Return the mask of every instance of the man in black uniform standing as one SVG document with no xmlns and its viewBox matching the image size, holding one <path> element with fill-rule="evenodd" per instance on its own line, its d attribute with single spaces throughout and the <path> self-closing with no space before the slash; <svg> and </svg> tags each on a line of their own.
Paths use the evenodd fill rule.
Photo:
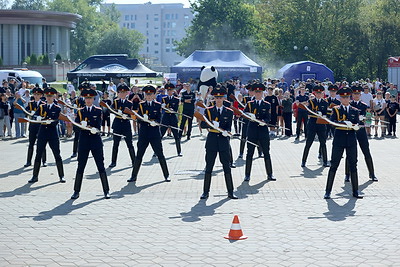
<svg viewBox="0 0 400 267">
<path fill-rule="evenodd" d="M 129 118 L 129 115 L 125 114 L 124 113 L 125 108 L 132 109 L 132 102 L 126 99 L 129 92 L 129 87 L 123 83 L 117 87 L 118 98 L 113 101 L 111 108 L 117 111 L 121 115 L 115 117 L 113 121 L 112 128 L 114 133 L 125 136 L 125 142 L 127 146 L 129 153 L 132 165 L 134 165 L 135 157 L 135 153 L 133 145 L 131 125 Z M 113 135 L 113 143 L 111 164 L 109 165 L 110 169 L 116 166 L 119 146 L 122 137 L 117 135 Z"/>
<path fill-rule="evenodd" d="M 38 134 L 36 154 L 34 164 L 33 175 L 32 179 L 27 182 L 34 183 L 38 181 L 38 177 L 40 169 L 40 163 L 46 146 L 48 143 L 52 151 L 55 159 L 59 177 L 61 183 L 65 183 L 64 174 L 63 164 L 62 159 L 60 155 L 60 143 L 58 134 L 57 129 L 58 120 L 61 109 L 59 106 L 54 103 L 55 97 L 59 94 L 53 87 L 47 87 L 44 91 L 46 98 L 47 104 L 41 104 L 34 114 L 33 119 L 44 122 L 40 126 Z"/>
<path fill-rule="evenodd" d="M 369 178 L 373 181 L 378 181 L 374 171 L 374 166 L 371 153 L 369 147 L 369 143 L 365 127 L 361 127 L 356 133 L 356 137 L 359 145 L 364 156 L 365 160 L 369 173 Z M 361 92 L 363 92 L 363 88 L 354 86 L 353 88 L 353 93 L 352 95 L 353 99 L 350 103 L 350 105 L 358 110 L 360 114 L 360 125 L 364 125 L 363 121 L 365 117 L 366 111 L 368 107 L 366 103 L 360 101 Z M 349 163 L 346 159 L 346 166 L 345 170 L 346 172 L 345 179 L 346 183 L 350 181 L 350 172 Z"/>
<path fill-rule="evenodd" d="M 77 156 L 78 149 L 79 135 L 81 130 L 79 127 L 75 126 L 73 126 L 74 134 L 73 151 L 73 155 L 72 153 L 71 158 L 73 158 Z M 81 108 L 85 106 L 85 102 L 84 98 L 80 95 L 81 96 L 76 97 L 72 102 L 73 107 L 77 108 Z M 83 89 L 87 89 L 89 88 L 89 84 L 87 83 L 83 83 L 78 86 L 78 88 L 81 93 Z"/>
<path fill-rule="evenodd" d="M 77 115 L 76 122 L 81 124 L 85 128 L 90 128 L 90 130 L 86 129 L 82 129 L 80 134 L 78 158 L 78 166 L 77 168 L 74 186 L 74 193 L 71 197 L 71 199 L 75 199 L 79 198 L 84 171 L 89 156 L 89 152 L 91 152 L 95 161 L 100 177 L 103 189 L 104 196 L 106 199 L 110 199 L 109 190 L 109 186 L 104 165 L 104 156 L 103 145 L 100 133 L 102 117 L 102 109 L 93 105 L 94 98 L 97 94 L 95 90 L 91 89 L 86 89 L 81 92 L 81 96 L 85 98 L 85 107 L 78 110 Z"/>
<path fill-rule="evenodd" d="M 193 118 L 194 112 L 194 105 L 196 98 L 196 97 L 195 93 L 191 91 L 190 86 L 186 83 L 183 89 L 185 90 L 181 92 L 181 101 L 183 104 L 183 114 L 187 115 L 187 116 L 191 117 L 191 119 L 187 118 L 188 117 L 182 116 L 182 117 L 180 125 L 181 133 L 180 131 L 180 135 L 181 137 L 187 120 L 188 124 L 187 135 L 187 140 L 190 140 L 191 135 Z"/>
<path fill-rule="evenodd" d="M 299 140 L 300 136 L 300 131 L 303 120 L 304 120 L 304 132 L 306 139 L 307 137 L 307 127 L 306 127 L 308 119 L 308 112 L 305 110 L 299 108 L 298 111 L 296 120 L 297 124 L 296 129 L 296 136 L 295 140 Z M 296 98 L 296 103 L 299 104 L 307 104 L 309 97 L 305 95 L 306 90 L 305 87 L 300 87 L 300 93 Z"/>
<path fill-rule="evenodd" d="M 142 90 L 145 94 L 145 101 L 139 102 L 139 107 L 138 114 L 145 119 L 140 121 L 140 126 L 139 130 L 138 143 L 137 142 L 138 149 L 132 172 L 131 178 L 126 181 L 130 182 L 134 182 L 137 180 L 137 176 L 146 150 L 149 144 L 152 146 L 154 152 L 158 158 L 159 162 L 161 166 L 165 181 L 170 182 L 169 176 L 169 172 L 167 166 L 166 160 L 164 155 L 161 140 L 161 136 L 159 127 L 159 123 L 161 119 L 161 103 L 154 101 L 156 89 L 153 85 L 146 85 Z"/>
<path fill-rule="evenodd" d="M 345 87 L 337 91 L 340 96 L 341 105 L 333 108 L 332 112 L 331 121 L 338 123 L 343 123 L 343 127 L 336 127 L 333 142 L 331 164 L 328 174 L 326 189 L 324 199 L 330 199 L 334 180 L 336 172 L 341 160 L 344 150 L 346 150 L 347 159 L 349 162 L 351 177 L 353 197 L 358 198 L 364 198 L 359 195 L 358 186 L 357 159 L 357 145 L 356 132 L 352 125 L 359 123 L 359 114 L 358 110 L 350 105 L 350 97 L 352 93 L 351 88 Z"/>
<path fill-rule="evenodd" d="M 175 87 L 173 84 L 167 83 L 165 86 L 168 95 L 162 98 L 162 107 L 169 109 L 174 111 L 176 113 L 165 111 L 163 114 L 161 120 L 162 124 L 178 128 L 178 120 L 176 112 L 178 111 L 179 106 L 180 102 L 179 98 L 175 97 L 174 94 Z M 171 128 L 175 141 L 178 156 L 180 157 L 182 156 L 181 149 L 181 145 L 179 133 L 177 129 Z M 161 132 L 161 138 L 164 136 L 168 128 L 161 126 L 160 130 Z"/>
<path fill-rule="evenodd" d="M 306 126 L 307 128 L 307 137 L 305 147 L 303 153 L 302 162 L 301 167 L 305 167 L 310 148 L 314 141 L 315 136 L 317 133 L 320 146 L 320 151 L 322 155 L 323 161 L 323 167 L 329 167 L 327 158 L 326 135 L 326 129 L 325 124 L 317 124 L 317 116 L 310 113 L 310 117 Z M 328 107 L 328 102 L 323 99 L 324 93 L 324 86 L 318 85 L 313 88 L 315 94 L 315 98 L 308 101 L 308 108 L 322 116 L 326 116 Z"/>
<path fill-rule="evenodd" d="M 29 141 L 27 157 L 27 161 L 24 167 L 28 167 L 31 166 L 31 161 L 33 156 L 34 148 L 38 135 L 39 130 L 40 128 L 40 124 L 36 123 L 30 123 L 29 126 Z M 34 100 L 29 102 L 26 109 L 30 112 L 34 112 L 31 114 L 34 114 L 41 104 L 46 104 L 41 99 L 43 96 L 43 90 L 39 87 L 35 87 L 32 91 L 34 99 Z M 46 160 L 46 150 L 44 150 L 42 158 L 43 166 L 43 167 L 47 167 Z"/>
<path fill-rule="evenodd" d="M 206 109 L 204 115 L 207 120 L 216 128 L 218 128 L 218 130 L 212 127 L 204 121 L 200 123 L 202 128 L 209 128 L 209 133 L 208 133 L 205 147 L 206 151 L 205 160 L 206 158 L 205 176 L 204 180 L 203 193 L 199 199 L 207 199 L 209 196 L 212 172 L 218 152 L 220 160 L 223 167 L 228 196 L 231 199 L 238 199 L 233 193 L 233 184 L 230 163 L 230 147 L 228 133 L 231 129 L 233 117 L 233 111 L 223 105 L 224 99 L 227 93 L 226 87 L 220 86 L 215 88 L 211 91 L 211 95 L 213 95 L 215 100 L 215 105 Z"/>
<path fill-rule="evenodd" d="M 256 146 L 252 144 L 258 144 L 261 148 L 264 155 L 264 161 L 267 174 L 267 179 L 271 181 L 275 181 L 276 179 L 273 175 L 271 158 L 270 157 L 270 141 L 268 125 L 270 118 L 271 112 L 270 107 L 271 109 L 271 104 L 263 100 L 263 93 L 265 90 L 265 85 L 261 83 L 256 83 L 252 85 L 253 90 L 255 93 L 255 99 L 247 103 L 244 112 L 248 113 L 252 118 L 258 120 L 259 122 L 254 121 L 250 120 L 248 127 L 247 134 L 248 139 L 251 143 L 247 143 L 247 152 L 246 159 L 245 176 L 244 180 L 249 182 L 251 172 L 253 157 L 255 147 Z"/>
</svg>

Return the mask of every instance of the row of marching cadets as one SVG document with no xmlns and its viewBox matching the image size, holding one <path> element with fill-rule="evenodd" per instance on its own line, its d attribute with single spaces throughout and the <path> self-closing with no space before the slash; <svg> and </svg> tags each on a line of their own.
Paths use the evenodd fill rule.
<svg viewBox="0 0 400 267">
<path fill-rule="evenodd" d="M 345 170 L 345 182 L 351 182 L 352 186 L 352 195 L 356 198 L 362 198 L 358 190 L 357 151 L 357 143 L 358 143 L 364 156 L 367 167 L 369 172 L 369 176 L 372 181 L 379 181 L 375 175 L 373 162 L 369 147 L 369 143 L 364 123 L 367 105 L 360 100 L 360 95 L 363 89 L 355 87 L 351 88 L 346 87 L 339 89 L 334 85 L 329 88 L 331 95 L 328 99 L 323 99 L 324 89 L 321 85 L 313 88 L 315 98 L 304 103 L 300 107 L 308 113 L 309 118 L 307 124 L 307 137 L 302 159 L 301 167 L 306 167 L 306 163 L 310 148 L 317 134 L 320 145 L 319 152 L 323 160 L 323 167 L 330 167 L 328 174 L 327 183 L 324 198 L 330 199 L 334 180 L 337 170 L 344 152 L 346 149 Z M 326 143 L 327 138 L 330 134 L 333 136 L 332 151 L 330 164 L 328 163 Z M 337 93 L 340 97 L 340 102 L 336 98 Z"/>
</svg>

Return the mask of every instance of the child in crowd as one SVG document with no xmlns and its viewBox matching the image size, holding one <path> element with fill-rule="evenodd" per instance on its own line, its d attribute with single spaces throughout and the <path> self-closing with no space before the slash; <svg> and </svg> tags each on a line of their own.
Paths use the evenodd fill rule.
<svg viewBox="0 0 400 267">
<path fill-rule="evenodd" d="M 373 114 L 371 108 L 369 108 L 366 110 L 365 121 L 365 126 L 367 134 L 370 138 L 371 135 L 371 130 L 372 120 Z"/>
</svg>

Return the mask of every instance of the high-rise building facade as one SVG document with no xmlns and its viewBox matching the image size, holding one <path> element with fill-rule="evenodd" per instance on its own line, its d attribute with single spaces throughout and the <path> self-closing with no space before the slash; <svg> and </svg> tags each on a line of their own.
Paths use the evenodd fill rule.
<svg viewBox="0 0 400 267">
<path fill-rule="evenodd" d="M 120 27 L 140 31 L 145 37 L 145 42 L 138 54 L 144 59 L 144 63 L 154 67 L 169 67 L 181 62 L 184 58 L 180 56 L 176 53 L 174 42 L 182 39 L 186 34 L 185 29 L 190 26 L 193 18 L 193 14 L 190 8 L 184 8 L 183 4 L 178 3 L 164 4 L 153 4 L 150 2 L 143 4 L 116 4 L 116 8 L 120 11 L 121 15 L 119 23 Z M 112 4 L 104 4 L 105 8 Z"/>
</svg>

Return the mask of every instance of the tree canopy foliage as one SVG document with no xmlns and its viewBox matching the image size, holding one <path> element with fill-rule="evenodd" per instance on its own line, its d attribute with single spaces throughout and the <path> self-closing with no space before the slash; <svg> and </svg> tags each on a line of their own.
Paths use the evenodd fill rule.
<svg viewBox="0 0 400 267">
<path fill-rule="evenodd" d="M 177 50 L 186 57 L 196 49 L 239 49 L 251 56 L 264 59 L 267 63 L 282 66 L 286 63 L 302 60 L 311 60 L 325 64 L 334 71 L 336 78 L 346 77 L 350 79 L 355 79 L 369 77 L 386 77 L 386 64 L 388 56 L 393 56 L 400 52 L 400 6 L 396 0 L 258 0 L 253 2 L 248 0 L 197 0 L 192 3 L 192 7 L 195 13 L 195 17 L 187 31 L 187 36 L 177 44 Z"/>
</svg>

